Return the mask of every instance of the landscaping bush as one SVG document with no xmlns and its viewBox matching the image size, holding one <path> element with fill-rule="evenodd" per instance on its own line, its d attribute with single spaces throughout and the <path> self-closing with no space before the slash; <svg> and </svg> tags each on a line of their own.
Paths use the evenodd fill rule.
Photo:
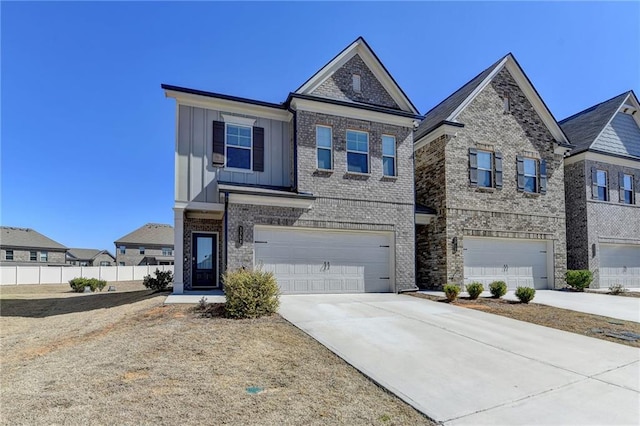
<svg viewBox="0 0 640 426">
<path fill-rule="evenodd" d="M 614 295 L 619 295 L 624 293 L 628 291 L 622 284 L 615 284 L 609 287 L 609 289 L 610 293 Z"/>
<path fill-rule="evenodd" d="M 264 272 L 260 270 L 252 270 L 239 269 L 234 271 L 227 271 L 223 276 L 224 289 L 226 297 L 225 310 L 225 316 L 232 318 L 256 318 L 264 315 L 268 315 L 276 312 L 279 305 L 279 289 L 275 278 L 271 272 Z"/>
<path fill-rule="evenodd" d="M 505 282 L 501 281 L 495 281 L 490 284 L 489 288 L 493 298 L 500 298 L 506 294 L 507 290 L 507 285 Z"/>
<path fill-rule="evenodd" d="M 567 284 L 574 289 L 581 292 L 590 285 L 593 279 L 591 271 L 587 270 L 568 270 L 565 275 Z"/>
<path fill-rule="evenodd" d="M 516 291 L 515 292 L 515 296 L 519 299 L 521 303 L 525 303 L 526 304 L 530 302 L 534 297 L 536 292 L 534 288 L 528 287 L 517 287 Z"/>
<path fill-rule="evenodd" d="M 452 302 L 456 300 L 461 290 L 459 286 L 455 284 L 446 284 L 443 288 L 444 294 L 445 292 L 446 297 L 449 302 Z"/>
<path fill-rule="evenodd" d="M 484 290 L 484 288 L 482 284 L 478 282 L 474 282 L 466 286 L 466 289 L 469 295 L 471 300 L 476 300 Z"/>
<path fill-rule="evenodd" d="M 146 288 L 154 290 L 158 292 L 161 291 L 165 291 L 169 285 L 173 283 L 173 275 L 172 271 L 161 271 L 157 268 L 155 272 L 156 277 L 152 277 L 151 275 L 144 276 L 143 283 Z"/>
<path fill-rule="evenodd" d="M 97 290 L 101 291 L 106 285 L 106 280 L 101 280 L 94 278 L 85 278 L 79 277 L 73 279 L 69 281 L 70 286 L 74 292 L 79 292 L 79 293 L 84 291 L 85 287 L 89 286 L 92 292 Z"/>
</svg>

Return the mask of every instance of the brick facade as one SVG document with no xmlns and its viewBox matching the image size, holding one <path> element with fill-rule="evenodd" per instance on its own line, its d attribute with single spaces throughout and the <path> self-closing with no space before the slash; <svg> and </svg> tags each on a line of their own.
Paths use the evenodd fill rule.
<svg viewBox="0 0 640 426">
<path fill-rule="evenodd" d="M 421 149 L 416 152 L 416 178 L 417 202 L 436 209 L 438 217 L 428 225 L 418 227 L 418 266 L 419 286 L 438 288 L 449 282 L 463 284 L 463 257 L 464 237 L 469 236 L 504 238 L 541 239 L 553 242 L 554 258 L 554 286 L 563 288 L 566 259 L 564 172 L 562 155 L 554 154 L 554 139 L 508 71 L 503 68 L 461 113 L 457 120 L 465 125 L 453 136 L 446 136 Z M 469 150 L 472 146 L 501 152 L 503 157 L 503 188 L 477 188 L 469 184 Z M 529 194 L 517 190 L 516 155 L 531 156 L 546 160 L 548 181 L 546 194 Z M 504 110 L 503 99 L 504 94 L 509 94 L 511 108 L 507 114 Z M 453 254 L 451 241 L 456 236 L 459 249 Z"/>
<path fill-rule="evenodd" d="M 163 256 L 163 248 L 171 248 L 173 251 L 173 245 L 162 245 L 136 244 L 135 246 L 131 245 L 125 245 L 125 253 L 121 253 L 120 249 L 121 245 L 116 246 L 116 265 L 120 265 L 122 261 L 125 266 L 135 266 L 140 265 L 144 258 L 147 257 Z M 140 247 L 144 247 L 144 254 L 140 254 Z"/>
<path fill-rule="evenodd" d="M 223 221 L 219 220 L 184 217 L 183 250 L 183 256 L 185 260 L 183 264 L 183 277 L 184 289 L 188 290 L 192 289 L 192 279 L 191 275 L 192 261 L 192 235 L 199 232 L 206 233 L 217 233 L 218 259 L 217 265 L 218 269 L 218 285 L 221 285 L 222 281 L 221 277 L 224 272 L 224 244 Z"/>
<path fill-rule="evenodd" d="M 635 168 L 588 160 L 581 160 L 565 167 L 566 180 L 567 222 L 568 269 L 588 269 L 592 271 L 594 277 L 591 288 L 600 288 L 599 276 L 601 244 L 611 243 L 616 244 L 640 244 L 640 205 L 638 201 L 640 194 L 640 164 Z M 606 171 L 608 175 L 609 201 L 602 201 L 592 198 L 591 173 L 593 168 Z M 635 205 L 621 204 L 619 198 L 619 172 L 634 175 Z"/>
<path fill-rule="evenodd" d="M 0 251 L 0 261 L 5 265 L 9 265 L 13 262 L 21 264 L 32 264 L 35 266 L 58 265 L 62 265 L 66 263 L 66 251 L 53 251 L 49 249 L 45 250 L 41 249 L 29 249 L 19 248 L 3 247 Z M 13 261 L 6 261 L 6 250 L 13 250 Z M 43 252 L 47 252 L 47 261 L 43 263 L 40 259 Z M 36 261 L 31 261 L 31 253 L 32 251 L 36 253 Z"/>
</svg>

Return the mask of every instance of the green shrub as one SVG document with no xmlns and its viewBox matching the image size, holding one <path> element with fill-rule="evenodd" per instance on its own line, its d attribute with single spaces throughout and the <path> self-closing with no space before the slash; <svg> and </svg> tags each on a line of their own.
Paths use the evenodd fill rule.
<svg viewBox="0 0 640 426">
<path fill-rule="evenodd" d="M 582 292 L 585 288 L 589 287 L 590 283 L 592 282 L 593 278 L 591 271 L 587 270 L 568 270 L 565 275 L 567 284 L 571 287 L 578 291 Z"/>
<path fill-rule="evenodd" d="M 459 286 L 455 284 L 446 284 L 443 288 L 444 294 L 445 292 L 446 297 L 449 302 L 452 302 L 456 300 L 461 290 Z"/>
<path fill-rule="evenodd" d="M 489 288 L 493 298 L 499 298 L 505 295 L 507 291 L 507 285 L 505 282 L 501 281 L 495 281 L 490 284 Z"/>
<path fill-rule="evenodd" d="M 476 300 L 484 290 L 483 284 L 478 282 L 474 282 L 466 286 L 466 289 L 468 293 L 471 300 Z"/>
<path fill-rule="evenodd" d="M 617 295 L 622 294 L 628 291 L 622 284 L 615 284 L 609 287 L 610 294 Z"/>
<path fill-rule="evenodd" d="M 223 276 L 224 289 L 226 297 L 225 310 L 226 316 L 232 318 L 256 318 L 264 315 L 268 315 L 276 312 L 279 305 L 279 289 L 275 278 L 271 272 L 264 272 L 260 270 L 252 270 L 239 269 L 234 271 L 227 271 Z"/>
<path fill-rule="evenodd" d="M 101 280 L 94 278 L 86 278 L 78 277 L 80 278 L 75 278 L 69 281 L 70 286 L 74 292 L 83 292 L 86 286 L 90 287 L 91 291 L 93 292 L 97 290 L 101 291 L 106 285 L 106 280 Z"/>
<path fill-rule="evenodd" d="M 525 303 L 526 304 L 530 302 L 534 297 L 536 292 L 534 288 L 528 287 L 517 287 L 516 291 L 515 292 L 515 296 L 519 299 L 521 303 Z"/>
<path fill-rule="evenodd" d="M 150 275 L 144 276 L 143 283 L 146 288 L 154 290 L 158 292 L 161 291 L 165 291 L 169 285 L 173 283 L 173 275 L 172 271 L 161 271 L 157 268 L 155 272 L 156 277 L 155 278 Z"/>
</svg>

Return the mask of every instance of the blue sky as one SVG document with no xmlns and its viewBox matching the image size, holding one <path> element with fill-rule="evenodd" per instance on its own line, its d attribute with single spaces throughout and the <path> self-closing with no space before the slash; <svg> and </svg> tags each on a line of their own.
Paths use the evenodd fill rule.
<svg viewBox="0 0 640 426">
<path fill-rule="evenodd" d="M 0 224 L 33 228 L 69 247 L 105 248 L 114 251 L 113 241 L 147 222 L 172 223 L 175 119 L 174 101 L 165 98 L 159 84 L 166 83 L 278 103 L 358 36 L 364 37 L 420 111 L 424 113 L 507 52 L 513 52 L 557 120 L 631 89 L 640 95 L 640 2 L 542 3 L 503 2 L 391 3 L 277 3 L 59 2 L 33 3 L 1 2 L 1 23 L 1 191 Z"/>
</svg>

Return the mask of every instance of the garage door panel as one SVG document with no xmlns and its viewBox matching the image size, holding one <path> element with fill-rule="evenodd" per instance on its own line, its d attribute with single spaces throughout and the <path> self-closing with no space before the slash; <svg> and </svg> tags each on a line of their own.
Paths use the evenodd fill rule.
<svg viewBox="0 0 640 426">
<path fill-rule="evenodd" d="M 628 288 L 636 288 L 640 287 L 640 245 L 624 244 L 600 244 L 600 282 L 599 284 L 600 288 L 606 288 L 613 285 L 620 284 Z"/>
</svg>

